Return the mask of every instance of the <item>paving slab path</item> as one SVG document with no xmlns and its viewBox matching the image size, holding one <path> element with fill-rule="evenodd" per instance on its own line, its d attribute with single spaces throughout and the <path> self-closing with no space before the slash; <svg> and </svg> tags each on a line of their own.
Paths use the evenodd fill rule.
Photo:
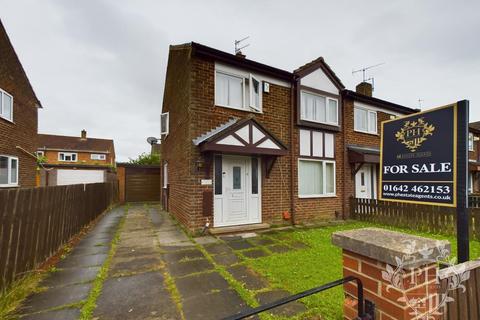
<svg viewBox="0 0 480 320">
<path fill-rule="evenodd" d="M 101 281 L 101 291 L 94 302 L 95 306 L 91 316 L 92 320 L 127 319 L 168 319 L 191 320 L 220 319 L 245 309 L 286 296 L 288 292 L 272 287 L 266 279 L 247 266 L 246 261 L 306 248 L 305 243 L 292 241 L 287 235 L 279 237 L 275 236 L 251 234 L 219 237 L 207 236 L 190 238 L 173 219 L 156 204 L 120 207 L 107 214 L 58 266 L 59 270 L 44 280 L 42 285 L 49 289 L 28 297 L 20 312 L 22 319 L 79 319 L 84 303 L 92 293 L 92 284 L 102 267 L 108 269 Z M 290 317 L 303 314 L 307 309 L 301 302 L 295 302 L 269 312 L 274 315 Z M 119 234 L 115 246 L 110 246 L 115 234 Z M 123 216 L 125 222 L 118 227 Z"/>
<path fill-rule="evenodd" d="M 51 272 L 40 284 L 41 290 L 28 296 L 18 311 L 18 313 L 22 320 L 39 319 L 60 319 L 64 320 L 77 319 L 80 315 L 80 309 L 83 303 L 88 297 L 92 288 L 92 281 L 96 278 L 101 266 L 105 262 L 112 241 L 121 219 L 125 213 L 124 208 L 118 207 L 105 214 L 101 219 L 85 237 L 81 239 L 75 248 L 63 259 L 57 264 L 55 272 Z"/>
</svg>

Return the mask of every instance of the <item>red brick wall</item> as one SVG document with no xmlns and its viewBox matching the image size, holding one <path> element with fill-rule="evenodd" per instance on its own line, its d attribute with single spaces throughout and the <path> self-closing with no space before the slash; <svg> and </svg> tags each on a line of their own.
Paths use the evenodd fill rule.
<svg viewBox="0 0 480 320">
<path fill-rule="evenodd" d="M 194 214 L 192 211 L 194 180 L 191 174 L 191 156 L 192 142 L 190 138 L 189 128 L 190 114 L 189 107 L 190 81 L 190 49 L 186 48 L 182 49 L 171 48 L 169 56 L 166 78 L 163 106 L 163 112 L 169 112 L 169 120 L 170 132 L 168 136 L 164 137 L 161 146 L 161 152 L 162 164 L 166 161 L 168 165 L 169 199 L 169 211 L 186 226 L 190 226 L 190 222 L 193 220 Z M 163 177 L 163 168 L 161 177 Z M 163 180 L 160 185 L 163 186 Z"/>
<path fill-rule="evenodd" d="M 352 175 L 354 171 L 354 165 L 349 163 L 347 145 L 357 145 L 365 147 L 369 147 L 380 148 L 381 126 L 382 121 L 390 120 L 391 114 L 384 112 L 377 111 L 377 135 L 358 132 L 354 130 L 354 101 L 351 99 L 343 99 L 345 148 L 344 150 L 345 160 L 344 164 L 345 180 L 345 214 L 349 214 L 349 205 L 348 198 L 355 195 L 355 180 Z M 377 165 L 377 187 L 378 189 L 379 168 Z M 378 190 L 377 191 L 377 197 L 378 195 Z"/>
<path fill-rule="evenodd" d="M 15 156 L 19 158 L 19 183 L 21 187 L 34 187 L 36 184 L 36 161 L 33 157 L 18 149 L 17 146 L 21 147 L 31 153 L 36 152 L 37 132 L 37 124 L 38 126 L 36 100 L 20 63 L 3 28 L 0 23 L 0 88 L 7 92 L 13 96 L 13 123 L 0 117 L 0 154 L 4 155 Z"/>
<path fill-rule="evenodd" d="M 214 78 L 215 66 L 213 61 L 196 58 L 192 61 L 191 113 L 190 132 L 192 139 L 226 122 L 233 117 L 244 118 L 252 115 L 270 132 L 278 138 L 290 149 L 290 112 L 291 88 L 270 84 L 270 92 L 262 95 L 263 113 L 261 114 L 214 106 Z M 262 222 L 278 225 L 283 224 L 282 215 L 283 211 L 290 211 L 290 155 L 278 157 L 269 178 L 262 178 Z M 192 210 L 195 214 L 196 219 L 191 222 L 193 228 L 197 228 L 204 225 L 206 220 L 202 215 L 202 191 L 212 186 L 200 186 L 200 179 L 204 178 L 204 172 L 195 172 L 195 161 L 202 159 L 198 149 L 191 144 L 192 153 L 190 166 L 192 173 L 194 187 L 193 194 L 194 201 Z M 214 217 L 210 217 L 210 223 Z"/>
<path fill-rule="evenodd" d="M 202 207 L 202 195 L 204 190 L 213 188 L 210 186 L 201 186 L 200 180 L 205 178 L 204 170 L 197 170 L 197 161 L 206 161 L 197 148 L 193 145 L 192 140 L 202 134 L 226 122 L 232 117 L 244 118 L 252 114 L 263 126 L 277 137 L 290 149 L 290 88 L 271 84 L 269 93 L 263 94 L 263 114 L 252 113 L 226 108 L 214 106 L 214 62 L 198 58 L 190 58 L 190 52 L 187 47 L 182 50 L 175 49 L 170 52 L 164 100 L 164 112 L 169 112 L 171 132 L 162 144 L 162 159 L 168 162 L 169 180 L 169 211 L 191 230 L 197 230 L 203 227 L 207 221 L 213 224 L 213 216 L 207 217 L 203 216 Z M 282 213 L 290 210 L 290 156 L 278 157 L 268 179 L 262 178 L 262 221 L 273 224 L 283 224 Z M 213 178 L 213 167 L 209 178 Z"/>
</svg>

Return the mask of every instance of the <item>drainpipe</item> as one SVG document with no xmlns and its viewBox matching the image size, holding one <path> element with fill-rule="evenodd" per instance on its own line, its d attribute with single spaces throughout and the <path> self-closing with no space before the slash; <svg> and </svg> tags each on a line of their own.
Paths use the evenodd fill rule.
<svg viewBox="0 0 480 320">
<path fill-rule="evenodd" d="M 348 201 L 346 193 L 346 185 L 347 175 L 350 180 L 351 178 L 351 174 L 347 174 L 346 172 L 347 164 L 347 159 L 348 155 L 346 147 L 346 124 L 345 126 L 346 114 L 344 100 L 343 95 L 341 90 L 340 92 L 340 96 L 342 115 L 342 125 L 343 147 L 343 174 L 344 176 L 342 177 L 343 181 L 343 190 L 342 213 L 342 217 L 345 221 L 345 219 L 347 215 L 345 211 L 346 211 L 346 201 Z"/>
<path fill-rule="evenodd" d="M 298 87 L 298 79 L 294 74 L 293 79 L 291 86 L 291 90 L 290 127 L 290 153 L 291 157 L 290 174 L 290 185 L 291 209 L 290 207 L 291 213 L 291 225 L 295 225 L 295 204 L 294 181 L 294 168 L 295 164 L 294 157 L 294 138 L 293 140 L 294 132 L 294 121 L 296 105 L 296 90 Z"/>
</svg>

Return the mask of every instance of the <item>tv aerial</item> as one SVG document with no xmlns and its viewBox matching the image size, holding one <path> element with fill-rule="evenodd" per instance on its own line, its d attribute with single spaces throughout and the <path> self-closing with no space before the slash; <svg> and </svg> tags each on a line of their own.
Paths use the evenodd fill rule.
<svg viewBox="0 0 480 320">
<path fill-rule="evenodd" d="M 362 72 L 363 82 L 366 82 L 371 81 L 372 85 L 372 89 L 373 91 L 375 86 L 374 81 L 374 77 L 371 77 L 367 78 L 366 73 L 367 70 L 380 66 L 385 64 L 385 62 L 381 62 L 383 63 L 380 63 L 362 68 L 361 68 L 357 70 L 352 70 L 352 75 L 353 75 L 357 73 Z"/>
<path fill-rule="evenodd" d="M 241 43 L 246 40 L 249 39 L 249 36 L 248 36 L 244 38 L 239 40 L 235 40 L 235 54 L 241 53 L 241 50 L 249 46 L 251 44 L 247 44 L 243 45 Z"/>
</svg>

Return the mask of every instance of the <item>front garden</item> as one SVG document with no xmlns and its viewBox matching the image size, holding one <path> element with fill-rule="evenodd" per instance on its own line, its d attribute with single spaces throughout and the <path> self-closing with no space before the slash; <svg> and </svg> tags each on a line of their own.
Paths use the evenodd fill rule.
<svg viewBox="0 0 480 320">
<path fill-rule="evenodd" d="M 261 237 L 272 238 L 286 242 L 295 241 L 301 241 L 308 245 L 308 249 L 290 251 L 285 253 L 271 255 L 254 259 L 246 259 L 245 263 L 268 279 L 271 286 L 286 290 L 292 293 L 300 292 L 342 278 L 342 262 L 341 249 L 331 244 L 331 236 L 333 232 L 366 227 L 379 227 L 421 236 L 451 241 L 452 249 L 452 256 L 456 256 L 456 237 L 425 233 L 410 230 L 363 222 L 348 222 L 341 225 L 293 231 L 271 232 L 265 234 Z M 342 319 L 343 288 L 340 286 L 309 297 L 302 300 L 309 309 L 308 315 L 318 314 L 324 319 Z M 480 242 L 471 240 L 471 258 L 480 257 Z"/>
</svg>

